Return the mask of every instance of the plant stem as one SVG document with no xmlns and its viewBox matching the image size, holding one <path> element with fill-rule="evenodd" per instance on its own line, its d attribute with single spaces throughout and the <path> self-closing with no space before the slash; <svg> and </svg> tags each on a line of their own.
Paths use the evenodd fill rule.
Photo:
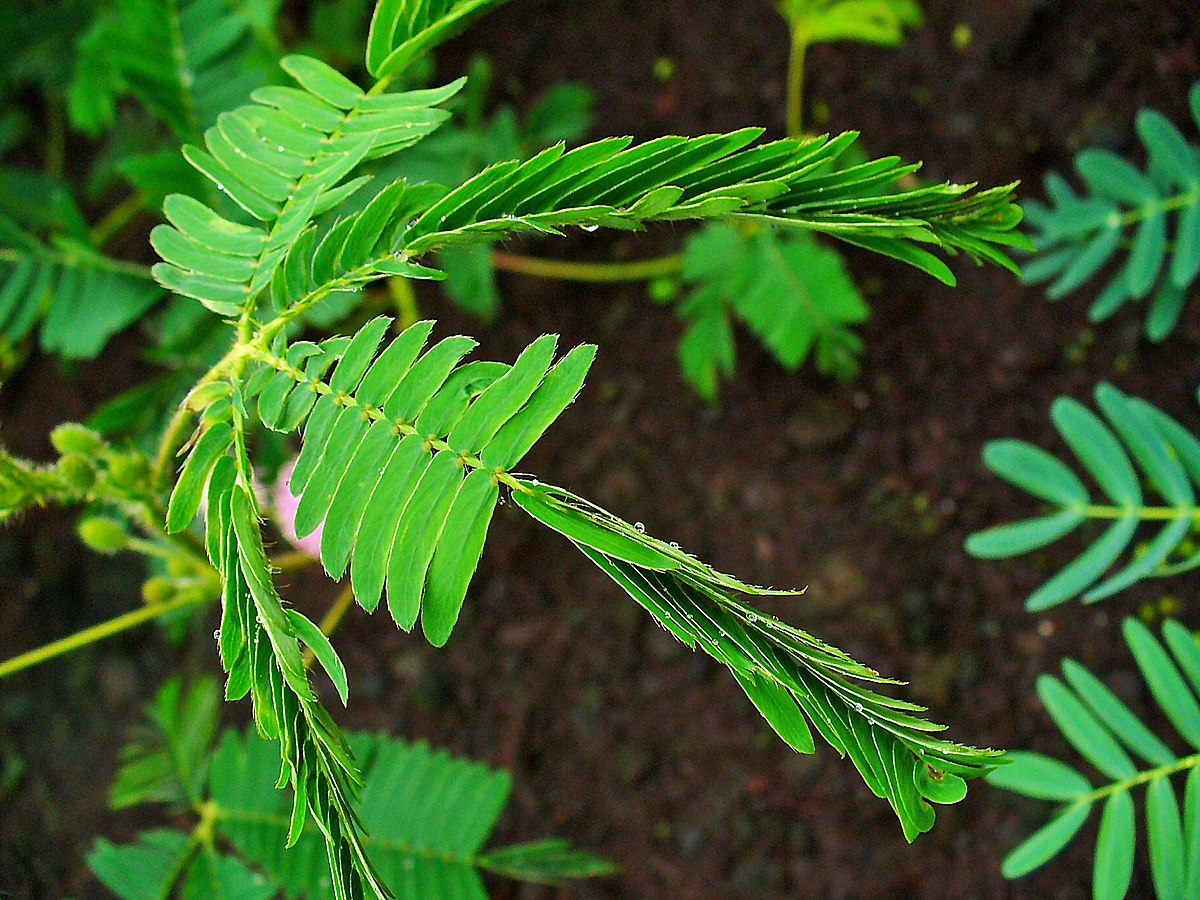
<svg viewBox="0 0 1200 900">
<path fill-rule="evenodd" d="M 289 573 L 304 570 L 316 564 L 319 560 L 315 557 L 302 551 L 288 551 L 270 559 L 272 570 L 278 573 Z"/>
<path fill-rule="evenodd" d="M 676 274 L 682 268 L 683 258 L 679 253 L 646 260 L 585 263 L 524 256 L 500 251 L 492 251 L 492 263 L 497 269 L 544 278 L 590 283 L 614 283 L 632 281 L 643 281 Z"/>
<path fill-rule="evenodd" d="M 1090 804 L 1111 794 L 1127 790 L 1161 777 L 1167 777 L 1182 771 L 1200 766 L 1200 753 L 1181 758 L 1172 763 L 1144 771 L 1130 777 L 1099 788 L 1071 802 L 1070 806 L 1081 803 Z"/>
<path fill-rule="evenodd" d="M 134 193 L 127 197 L 108 212 L 90 231 L 90 235 L 93 246 L 101 250 L 108 241 L 138 215 L 142 209 L 143 199 L 139 193 Z"/>
<path fill-rule="evenodd" d="M 9 659 L 0 664 L 0 679 L 25 669 L 97 642 L 178 610 L 208 602 L 210 598 L 183 595 L 165 602 L 145 606 L 70 635 Z"/>
<path fill-rule="evenodd" d="M 337 627 L 353 603 L 354 598 L 352 586 L 348 583 L 342 590 L 337 598 L 320 622 L 319 627 L 323 634 L 330 636 Z M 311 648 L 306 647 L 303 656 L 305 668 L 310 667 L 316 657 Z"/>
<path fill-rule="evenodd" d="M 1168 521 L 1187 516 L 1196 519 L 1200 519 L 1200 507 L 1192 506 L 1166 507 L 1144 506 L 1081 505 L 1066 507 L 1070 511 L 1078 511 L 1088 518 L 1112 520 L 1126 518 L 1132 516 L 1144 521 Z"/>
<path fill-rule="evenodd" d="M 787 115 L 786 124 L 788 137 L 793 138 L 801 137 L 803 132 L 803 95 L 806 54 L 809 43 L 809 35 L 807 29 L 795 26 L 792 30 L 792 37 L 788 64 L 787 87 Z"/>
</svg>

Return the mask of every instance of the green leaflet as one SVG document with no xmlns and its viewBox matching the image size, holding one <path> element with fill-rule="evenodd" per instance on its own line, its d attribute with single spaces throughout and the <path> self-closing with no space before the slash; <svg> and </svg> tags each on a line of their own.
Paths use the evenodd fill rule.
<svg viewBox="0 0 1200 900">
<path fill-rule="evenodd" d="M 194 447 L 172 492 L 167 513 L 166 525 L 169 532 L 176 533 L 187 527 L 195 519 L 209 474 L 218 458 L 225 454 L 233 440 L 233 430 L 227 422 L 218 422 L 205 431 Z"/>
<path fill-rule="evenodd" d="M 499 497 L 499 485 L 486 470 L 474 470 L 464 481 L 447 516 L 447 524 L 430 563 L 421 618 L 423 632 L 433 646 L 442 646 L 448 638 L 458 618 L 468 587 L 482 552 L 488 528 Z"/>
<path fill-rule="evenodd" d="M 340 659 L 324 634 L 316 625 L 296 610 L 287 610 L 287 616 L 290 624 L 298 639 L 313 651 L 313 653 L 333 682 L 343 704 L 346 705 L 348 698 L 348 688 L 346 670 Z"/>
<path fill-rule="evenodd" d="M 660 552 L 646 541 L 604 526 L 592 518 L 558 500 L 538 485 L 522 482 L 528 492 L 514 492 L 513 497 L 515 503 L 539 521 L 577 543 L 605 554 L 647 569 L 668 570 L 680 567 L 680 562 Z"/>
<path fill-rule="evenodd" d="M 1050 757 L 1026 751 L 1010 751 L 1008 764 L 988 774 L 987 780 L 992 785 L 1037 799 L 1067 801 L 1075 800 L 1090 792 L 1092 786 L 1085 777 L 1070 767 Z"/>
<path fill-rule="evenodd" d="M 1001 867 L 1002 874 L 1009 879 L 1019 878 L 1044 864 L 1062 850 L 1074 837 L 1082 827 L 1090 811 L 1090 805 L 1075 803 L 1032 835 L 1005 857 Z"/>
<path fill-rule="evenodd" d="M 1099 900 L 1120 900 L 1125 896 L 1131 882 L 1134 864 L 1136 828 L 1134 818 L 1134 804 L 1127 791 L 1117 791 L 1105 803 L 1098 832 L 1093 872 L 1094 896 Z"/>
<path fill-rule="evenodd" d="M 423 594 L 426 572 L 446 523 L 446 518 L 463 481 L 462 468 L 451 454 L 441 452 L 435 456 L 418 483 L 397 527 L 387 574 L 388 608 L 394 620 L 405 630 L 411 630 L 417 619 Z"/>
</svg>

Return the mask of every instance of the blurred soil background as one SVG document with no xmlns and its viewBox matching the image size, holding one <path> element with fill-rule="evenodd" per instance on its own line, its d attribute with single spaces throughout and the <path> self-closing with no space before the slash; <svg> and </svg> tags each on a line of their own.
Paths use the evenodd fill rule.
<svg viewBox="0 0 1200 900">
<path fill-rule="evenodd" d="M 673 359 L 679 324 L 636 285 L 597 288 L 502 275 L 503 313 L 493 327 L 462 317 L 433 291 L 421 293 L 422 313 L 481 339 L 480 357 L 507 360 L 543 331 L 601 345 L 587 390 L 523 465 L 747 580 L 810 589 L 769 609 L 912 685 L 906 691 L 964 743 L 1064 753 L 1064 743 L 1035 698 L 1033 680 L 1069 654 L 1095 670 L 1140 713 L 1148 710 L 1118 628 L 1124 615 L 1168 606 L 1192 627 L 1200 623 L 1187 580 L 1147 584 L 1093 608 L 1071 603 L 1036 617 L 1022 611 L 1023 598 L 1079 545 L 1004 564 L 970 560 L 961 548 L 968 532 L 1032 513 L 1027 499 L 985 472 L 979 453 L 986 439 L 1014 436 L 1060 451 L 1047 408 L 1060 393 L 1084 400 L 1105 379 L 1198 427 L 1193 391 L 1200 378 L 1200 318 L 1193 298 L 1178 331 L 1161 347 L 1144 342 L 1136 309 L 1089 329 L 1086 289 L 1054 306 L 1004 272 L 957 263 L 960 287 L 953 291 L 900 264 L 846 251 L 872 306 L 861 378 L 843 387 L 806 371 L 788 376 L 750 339 L 739 345 L 738 375 L 713 409 L 692 398 Z M 964 803 L 939 810 L 937 827 L 908 846 L 892 813 L 828 747 L 800 758 L 772 735 L 726 671 L 675 642 L 577 552 L 509 506 L 499 510 L 458 631 L 442 652 L 355 610 L 334 637 L 353 686 L 341 723 L 429 741 L 513 771 L 515 792 L 495 843 L 561 835 L 620 864 L 622 875 L 554 890 L 494 883 L 496 898 L 1077 898 L 1088 897 L 1095 821 L 1057 865 L 1013 885 L 999 877 L 1000 858 L 1046 816 L 1046 807 L 976 783 Z M 1132 118 L 1140 106 L 1157 107 L 1191 135 L 1185 92 L 1200 73 L 1200 16 L 1193 2 L 1007 0 L 997 3 L 926 2 L 927 23 L 900 50 L 821 44 L 808 55 L 808 128 L 862 130 L 868 150 L 925 160 L 924 176 L 995 184 L 1021 179 L 1023 197 L 1040 196 L 1041 176 L 1092 144 L 1139 156 Z M 580 80 L 598 93 L 595 134 L 694 134 L 760 124 L 782 137 L 787 30 L 767 0 L 516 0 L 443 51 L 439 74 L 456 76 L 475 51 L 491 55 L 500 85 L 521 105 L 560 79 Z M 151 626 L 5 681 L 0 699 L 0 897 L 103 896 L 82 861 L 95 835 L 125 840 L 149 820 L 145 811 L 114 814 L 104 804 L 118 749 L 141 706 L 171 669 L 217 673 L 217 656 L 203 639 L 177 647 Z M 139 602 L 128 560 L 94 558 L 77 545 L 69 513 L 37 512 L 0 534 L 0 658 L 119 613 Z M 17 452 L 48 459 L 47 432 L 145 375 L 137 338 L 122 338 L 101 362 L 68 370 L 37 359 L 0 396 L 4 442 Z M 664 229 L 631 238 L 583 234 L 522 249 L 563 258 L 641 258 L 676 248 L 680 234 Z M 317 615 L 337 590 L 314 573 L 292 579 L 283 596 Z M 1148 872 L 1138 871 L 1132 896 L 1150 895 Z M 246 720 L 243 703 L 226 712 L 230 723 Z M 210 633 L 215 611 L 194 627 Z M 662 58 L 674 73 L 655 77 Z"/>
</svg>

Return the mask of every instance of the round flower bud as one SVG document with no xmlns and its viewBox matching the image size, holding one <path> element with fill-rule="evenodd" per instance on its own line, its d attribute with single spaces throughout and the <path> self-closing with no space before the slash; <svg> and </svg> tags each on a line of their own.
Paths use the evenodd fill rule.
<svg viewBox="0 0 1200 900">
<path fill-rule="evenodd" d="M 102 450 L 104 445 L 100 436 L 95 432 L 78 423 L 64 423 L 53 429 L 50 435 L 50 439 L 53 446 L 60 454 L 80 454 L 88 456 L 94 456 Z"/>
<path fill-rule="evenodd" d="M 85 545 L 98 552 L 106 554 L 114 554 L 126 548 L 129 543 L 129 536 L 120 523 L 104 516 L 93 516 L 81 520 L 77 525 L 78 534 Z"/>
</svg>

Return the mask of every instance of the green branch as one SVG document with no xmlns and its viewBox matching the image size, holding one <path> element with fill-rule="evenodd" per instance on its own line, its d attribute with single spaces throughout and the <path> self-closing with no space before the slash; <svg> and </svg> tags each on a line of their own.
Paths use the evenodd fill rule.
<svg viewBox="0 0 1200 900">
<path fill-rule="evenodd" d="M 176 611 L 209 602 L 209 596 L 181 595 L 169 601 L 147 605 L 14 657 L 0 663 L 0 680 L 23 670 L 90 645 Z"/>
<path fill-rule="evenodd" d="M 492 264 L 496 269 L 543 278 L 588 283 L 613 283 L 648 280 L 675 275 L 682 269 L 683 255 L 678 253 L 651 259 L 630 261 L 577 262 L 524 256 L 496 250 L 491 255 Z"/>
</svg>

